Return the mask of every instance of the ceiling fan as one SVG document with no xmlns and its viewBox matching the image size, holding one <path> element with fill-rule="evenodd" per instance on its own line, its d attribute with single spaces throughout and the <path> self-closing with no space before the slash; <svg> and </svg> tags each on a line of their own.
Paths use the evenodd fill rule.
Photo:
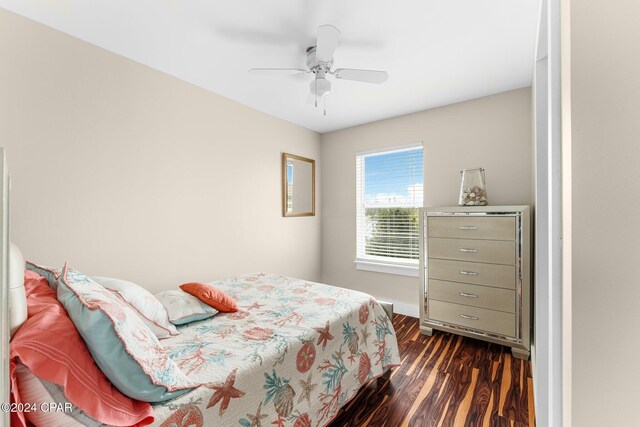
<svg viewBox="0 0 640 427">
<path fill-rule="evenodd" d="M 332 70 L 334 53 L 340 39 L 341 33 L 337 28 L 331 25 L 320 25 L 318 29 L 316 46 L 309 47 L 306 51 L 306 61 L 308 69 L 294 68 L 253 68 L 248 71 L 254 74 L 315 74 L 315 78 L 310 84 L 309 103 L 313 103 L 317 107 L 319 99 L 324 100 L 331 90 L 331 82 L 327 79 L 327 75 L 332 75 L 339 79 L 350 80 L 379 84 L 385 82 L 388 78 L 388 73 L 384 71 L 359 69 L 339 68 Z M 326 106 L 324 112 L 326 116 Z"/>
</svg>

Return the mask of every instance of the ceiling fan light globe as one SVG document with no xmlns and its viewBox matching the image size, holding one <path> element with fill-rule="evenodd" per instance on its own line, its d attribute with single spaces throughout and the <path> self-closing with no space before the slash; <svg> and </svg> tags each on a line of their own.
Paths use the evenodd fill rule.
<svg viewBox="0 0 640 427">
<path fill-rule="evenodd" d="M 315 96 L 321 98 L 329 93 L 331 89 L 331 83 L 329 80 L 322 78 L 318 78 L 310 83 L 310 93 Z"/>
</svg>

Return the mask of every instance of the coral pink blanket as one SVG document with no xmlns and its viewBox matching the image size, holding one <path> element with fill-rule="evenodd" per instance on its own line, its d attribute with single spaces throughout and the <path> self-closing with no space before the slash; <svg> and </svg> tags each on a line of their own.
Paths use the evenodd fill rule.
<svg viewBox="0 0 640 427">
<path fill-rule="evenodd" d="M 62 386 L 67 399 L 96 420 L 109 425 L 120 426 L 143 426 L 154 422 L 153 409 L 148 403 L 133 400 L 120 393 L 108 380 L 94 362 L 85 344 L 65 310 L 57 300 L 55 292 L 48 285 L 46 279 L 31 271 L 25 271 L 25 284 L 28 306 L 28 318 L 13 338 L 10 345 L 12 393 L 12 401 L 17 403 L 21 402 L 14 371 L 18 360 L 29 368 L 39 378 Z M 26 421 L 23 413 L 13 413 L 12 418 L 12 425 L 25 427 Z"/>
</svg>

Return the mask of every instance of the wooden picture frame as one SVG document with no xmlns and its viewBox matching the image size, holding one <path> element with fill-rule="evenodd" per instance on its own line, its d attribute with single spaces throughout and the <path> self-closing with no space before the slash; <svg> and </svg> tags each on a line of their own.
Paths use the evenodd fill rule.
<svg viewBox="0 0 640 427">
<path fill-rule="evenodd" d="M 312 159 L 283 152 L 281 157 L 282 185 L 282 217 L 289 217 L 315 216 L 316 197 L 315 190 L 315 160 Z M 288 165 L 289 161 L 294 161 L 310 163 L 311 167 L 311 174 L 310 183 L 311 187 L 310 191 L 311 199 L 311 210 L 301 210 L 297 211 L 293 210 L 294 202 L 293 198 L 294 196 L 292 187 L 289 186 L 288 171 Z"/>
</svg>

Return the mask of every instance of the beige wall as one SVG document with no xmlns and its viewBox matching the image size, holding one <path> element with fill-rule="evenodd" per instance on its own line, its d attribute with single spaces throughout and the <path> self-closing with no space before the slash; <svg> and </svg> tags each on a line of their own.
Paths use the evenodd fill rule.
<svg viewBox="0 0 640 427">
<path fill-rule="evenodd" d="M 266 271 L 314 280 L 320 280 L 320 217 L 281 218 L 281 151 L 318 159 L 321 147 L 318 134 L 280 120 L 0 9 L 0 146 L 6 147 L 13 182 L 11 206 L 12 238 L 32 261 L 58 266 L 67 260 L 83 272 L 132 279 L 151 289 L 171 288 L 187 280 L 208 280 L 245 272 Z"/>
<path fill-rule="evenodd" d="M 638 425 L 638 410 L 640 371 L 636 369 L 640 352 L 640 209 L 639 187 L 640 183 L 640 58 L 637 53 L 640 42 L 640 28 L 638 24 L 640 1 L 609 0 L 604 8 L 588 0 L 571 0 L 571 31 L 572 213 L 572 390 L 573 426 L 623 426 Z"/>
<path fill-rule="evenodd" d="M 355 154 L 360 151 L 401 145 L 418 141 L 424 141 L 424 206 L 449 206 L 457 204 L 460 181 L 459 169 L 481 167 L 486 169 L 488 198 L 492 205 L 533 203 L 531 87 L 364 125 L 323 135 L 321 163 L 324 169 L 322 194 L 323 212 L 322 280 L 327 283 L 352 288 L 370 293 L 379 298 L 400 303 L 397 308 L 405 311 L 407 306 L 417 314 L 418 290 L 418 278 L 355 270 L 354 261 L 356 252 L 355 221 Z"/>
<path fill-rule="evenodd" d="M 12 237 L 30 259 L 57 266 L 66 260 L 90 274 L 111 275 L 134 280 L 151 289 L 164 289 L 187 280 L 206 280 L 252 271 L 269 271 L 366 291 L 417 313 L 417 278 L 355 270 L 355 155 L 357 151 L 425 141 L 425 206 L 456 204 L 460 168 L 482 166 L 487 170 L 488 191 L 491 204 L 532 204 L 531 96 L 528 88 L 365 125 L 320 136 L 58 32 L 8 12 L 0 11 L 0 56 L 5 66 L 0 67 L 0 92 L 3 96 L 0 118 L 0 145 L 6 146 L 13 177 L 12 208 Z M 281 218 L 280 155 L 282 151 L 317 159 L 318 217 Z"/>
</svg>

